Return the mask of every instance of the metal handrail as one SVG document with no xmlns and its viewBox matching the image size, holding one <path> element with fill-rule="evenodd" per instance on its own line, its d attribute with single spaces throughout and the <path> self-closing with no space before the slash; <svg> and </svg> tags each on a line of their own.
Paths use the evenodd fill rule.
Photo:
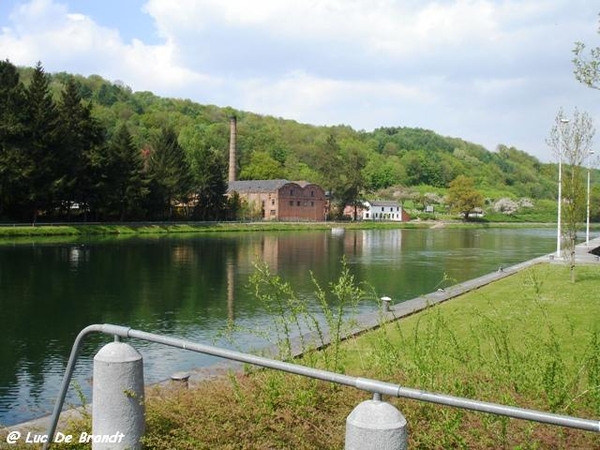
<svg viewBox="0 0 600 450">
<path fill-rule="evenodd" d="M 600 421 L 550 413 L 453 396 L 404 387 L 392 383 L 341 374 L 236 351 L 133 329 L 128 327 L 110 324 L 95 324 L 84 328 L 75 339 L 52 415 L 47 434 L 48 438 L 43 448 L 47 449 L 52 441 L 82 343 L 87 334 L 95 332 L 121 337 L 138 339 L 254 365 L 277 370 L 352 387 L 378 395 L 407 398 L 454 407 L 526 420 L 595 432 L 600 432 Z"/>
</svg>

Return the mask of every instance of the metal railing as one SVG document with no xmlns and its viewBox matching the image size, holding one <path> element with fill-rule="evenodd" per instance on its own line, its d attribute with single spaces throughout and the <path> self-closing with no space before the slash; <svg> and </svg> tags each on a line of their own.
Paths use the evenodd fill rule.
<svg viewBox="0 0 600 450">
<path fill-rule="evenodd" d="M 497 415 L 595 432 L 600 432 L 600 421 L 580 418 L 464 398 L 404 387 L 396 384 L 358 377 L 351 376 L 254 355 L 171 337 L 146 332 L 122 326 L 109 324 L 95 324 L 84 328 L 75 339 L 52 415 L 51 420 L 46 436 L 50 437 L 43 447 L 48 448 L 56 431 L 59 418 L 83 340 L 89 333 L 101 333 L 121 338 L 130 338 L 142 340 L 258 366 L 352 387 L 371 393 L 377 398 L 383 395 L 406 398 Z"/>
</svg>

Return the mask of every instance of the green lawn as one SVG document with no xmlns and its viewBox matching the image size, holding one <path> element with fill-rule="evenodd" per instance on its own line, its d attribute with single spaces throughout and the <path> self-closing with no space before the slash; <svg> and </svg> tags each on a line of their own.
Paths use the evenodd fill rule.
<svg viewBox="0 0 600 450">
<path fill-rule="evenodd" d="M 346 352 L 348 372 L 372 374 L 378 378 L 411 387 L 477 399 L 595 419 L 600 418 L 600 266 L 578 266 L 578 283 L 569 283 L 569 269 L 560 265 L 541 264 L 405 319 L 394 322 L 350 341 Z M 493 448 L 485 441 L 501 442 L 503 448 L 600 448 L 600 437 L 589 433 L 567 431 L 557 427 L 541 426 L 427 405 L 402 400 L 398 402 L 410 422 L 422 423 L 422 414 L 432 414 L 437 424 L 423 423 L 424 429 L 413 431 L 414 446 L 426 448 L 438 441 L 445 441 L 444 447 Z M 547 439 L 555 439 L 563 444 L 549 447 Z M 495 427 L 488 428 L 488 423 L 496 423 Z"/>
</svg>

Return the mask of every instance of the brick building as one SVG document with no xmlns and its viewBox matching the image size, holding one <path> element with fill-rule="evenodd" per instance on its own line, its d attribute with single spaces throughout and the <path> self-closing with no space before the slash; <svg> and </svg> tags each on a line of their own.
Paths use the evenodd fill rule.
<svg viewBox="0 0 600 450">
<path fill-rule="evenodd" d="M 302 221 L 325 221 L 327 201 L 323 189 L 318 185 L 304 181 L 298 181 L 294 182 L 282 179 L 277 180 L 256 180 L 230 181 L 226 194 L 231 195 L 236 192 L 240 198 L 247 203 L 249 207 L 256 211 L 260 211 L 260 215 L 263 220 Z"/>
</svg>

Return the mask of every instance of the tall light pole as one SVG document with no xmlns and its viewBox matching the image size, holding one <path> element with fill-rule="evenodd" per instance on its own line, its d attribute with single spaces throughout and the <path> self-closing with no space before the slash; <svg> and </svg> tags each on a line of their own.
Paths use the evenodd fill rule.
<svg viewBox="0 0 600 450">
<path fill-rule="evenodd" d="M 590 219 L 590 173 L 591 169 L 589 160 L 588 159 L 587 182 L 587 202 L 586 210 L 587 208 L 586 215 L 586 246 L 589 246 L 589 241 Z M 593 150 L 589 150 L 588 154 L 588 158 L 595 153 Z"/>
<path fill-rule="evenodd" d="M 561 258 L 561 216 L 562 194 L 562 143 L 563 145 L 562 138 L 563 134 L 562 129 L 562 124 L 569 124 L 569 119 L 561 118 L 560 121 L 561 126 L 560 129 L 560 134 L 561 138 L 559 141 L 559 147 L 558 151 L 559 155 L 559 163 L 558 186 L 558 206 L 557 229 L 557 243 L 556 258 Z"/>
</svg>

